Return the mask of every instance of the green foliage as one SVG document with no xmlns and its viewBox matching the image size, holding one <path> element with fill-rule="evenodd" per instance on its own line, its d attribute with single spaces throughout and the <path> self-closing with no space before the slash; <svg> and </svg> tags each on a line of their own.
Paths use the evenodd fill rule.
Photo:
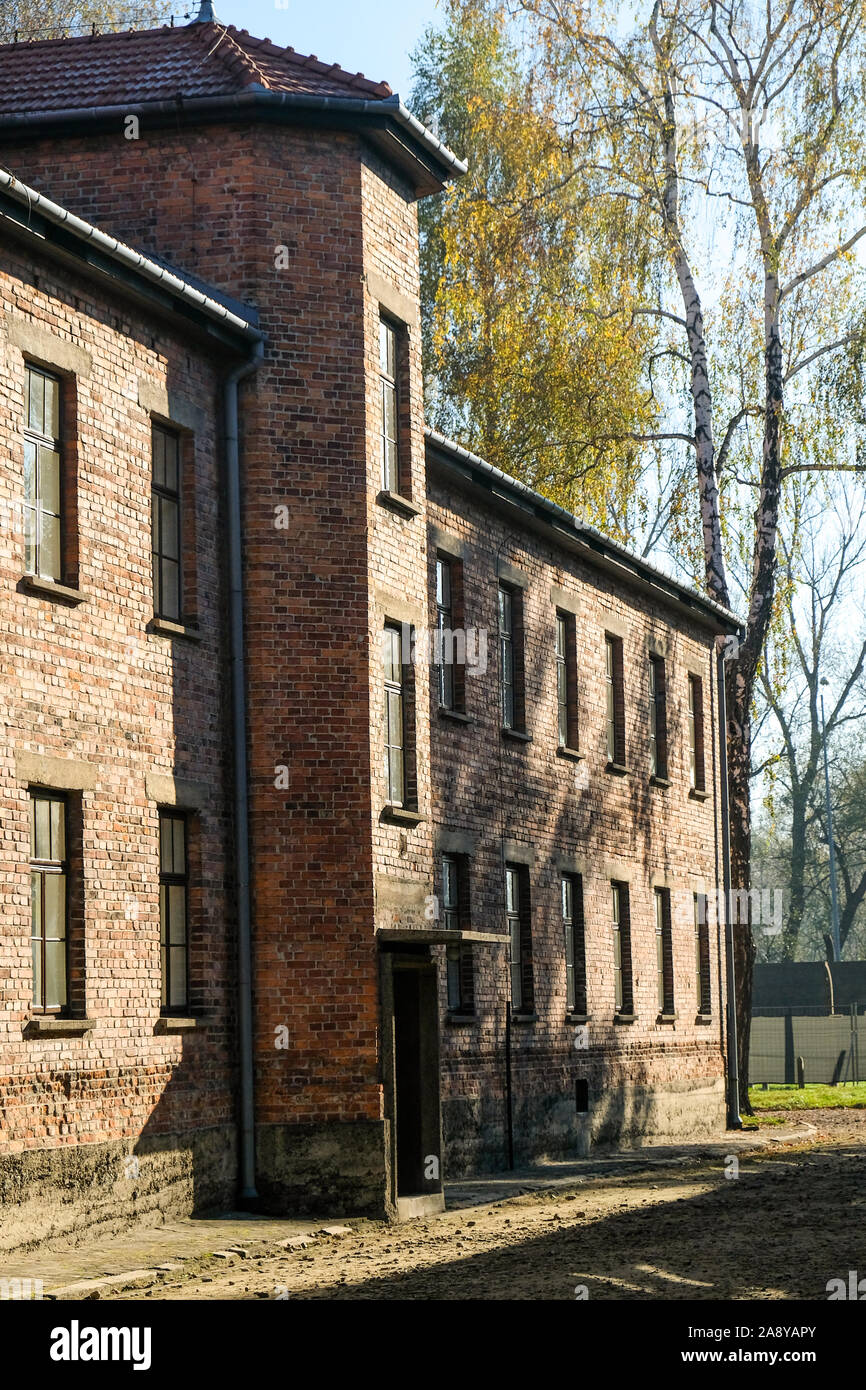
<svg viewBox="0 0 866 1390">
<path fill-rule="evenodd" d="M 528 70 L 506 21 L 504 6 L 451 0 L 442 30 L 428 33 L 416 55 L 414 108 L 469 164 L 469 174 L 440 197 L 420 205 L 428 419 L 433 425 L 572 509 L 609 525 L 611 496 L 618 498 L 622 518 L 633 501 L 642 448 L 635 436 L 648 434 L 658 422 L 659 406 L 648 384 L 645 361 L 655 329 L 630 311 L 649 280 L 648 248 L 639 217 L 599 197 L 559 125 L 550 75 Z"/>
</svg>

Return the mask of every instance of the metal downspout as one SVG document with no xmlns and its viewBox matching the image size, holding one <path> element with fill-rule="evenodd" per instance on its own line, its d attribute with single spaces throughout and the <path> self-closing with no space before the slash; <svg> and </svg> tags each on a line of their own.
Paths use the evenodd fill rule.
<svg viewBox="0 0 866 1390">
<path fill-rule="evenodd" d="M 262 338 L 255 343 L 251 357 L 226 378 L 224 389 L 227 514 L 229 536 L 230 638 L 234 804 L 234 857 L 238 943 L 238 1030 L 240 1101 L 239 1158 L 239 1197 L 249 1202 L 257 1197 L 255 1155 L 250 884 L 246 677 L 244 647 L 242 536 L 238 414 L 238 383 L 257 369 L 265 352 Z"/>
</svg>

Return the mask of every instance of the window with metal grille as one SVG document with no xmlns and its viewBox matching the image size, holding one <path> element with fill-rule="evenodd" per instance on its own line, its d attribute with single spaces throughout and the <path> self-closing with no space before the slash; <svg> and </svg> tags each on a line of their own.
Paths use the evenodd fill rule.
<svg viewBox="0 0 866 1390">
<path fill-rule="evenodd" d="M 183 612 L 183 594 L 181 552 L 181 441 L 178 433 L 155 423 L 152 428 L 153 475 L 152 480 L 152 568 L 155 617 L 181 623 Z"/>
<path fill-rule="evenodd" d="M 68 1004 L 68 945 L 67 934 L 68 904 L 67 805 L 65 795 L 37 790 L 30 793 L 31 939 L 33 972 L 33 1007 L 38 1012 L 64 1012 Z"/>
<path fill-rule="evenodd" d="M 630 922 L 629 890 L 627 884 L 622 882 L 611 882 L 615 1001 L 616 1013 L 627 1015 L 633 1014 L 633 997 Z"/>
<path fill-rule="evenodd" d="M 59 377 L 27 363 L 24 440 L 25 573 L 60 582 L 65 578 L 63 571 L 63 484 L 61 423 L 62 415 L 62 387 Z"/>
<path fill-rule="evenodd" d="M 555 649 L 557 705 L 557 738 L 559 747 L 577 750 L 579 746 L 577 680 L 576 625 L 574 614 L 556 611 L 556 634 Z"/>
<path fill-rule="evenodd" d="M 606 715 L 607 763 L 620 767 L 625 765 L 625 727 L 623 661 L 623 645 L 621 637 L 606 633 L 605 641 Z"/>
<path fill-rule="evenodd" d="M 167 1012 L 188 1007 L 188 888 L 187 819 L 182 813 L 162 810 L 159 814 L 160 856 L 160 869 L 159 873 L 162 1007 Z"/>
<path fill-rule="evenodd" d="M 704 723 L 703 706 L 703 684 L 700 676 L 690 673 L 688 679 L 688 723 L 690 774 L 690 788 L 697 791 L 705 791 Z"/>
<path fill-rule="evenodd" d="M 444 854 L 442 858 L 442 890 L 443 924 L 447 930 L 468 930 L 469 916 L 468 864 L 465 856 Z M 448 943 L 446 949 L 447 995 L 449 1011 L 460 1014 L 474 1013 L 474 964 L 471 942 Z"/>
<path fill-rule="evenodd" d="M 674 1013 L 673 945 L 672 940 L 671 899 L 669 888 L 655 888 L 655 909 L 657 1000 L 659 1013 L 667 1015 Z"/>
<path fill-rule="evenodd" d="M 381 406 L 382 487 L 385 491 L 400 493 L 400 452 L 398 382 L 399 364 L 399 338 L 396 328 L 387 319 L 379 318 L 379 362 Z"/>
<path fill-rule="evenodd" d="M 649 729 L 650 751 L 650 776 L 666 779 L 668 758 L 667 739 L 665 662 L 661 656 L 651 655 L 649 661 Z"/>
<path fill-rule="evenodd" d="M 570 1013 L 587 1014 L 584 914 L 583 907 L 583 886 L 582 875 L 568 873 L 561 876 L 561 901 L 565 940 L 567 1009 Z"/>
<path fill-rule="evenodd" d="M 511 979 L 511 999 L 513 1013 L 531 1013 L 534 1006 L 534 991 L 529 876 L 528 867 L 521 865 L 506 865 L 506 914 L 510 943 Z"/>
<path fill-rule="evenodd" d="M 523 596 L 521 591 L 501 584 L 498 593 L 501 706 L 502 728 L 523 732 L 525 723 L 523 656 Z"/>
<path fill-rule="evenodd" d="M 384 689 L 385 711 L 384 751 L 387 801 L 393 806 L 402 807 L 405 801 L 405 731 L 404 686 L 401 646 L 402 629 L 396 625 L 386 624 L 384 631 Z"/>
<path fill-rule="evenodd" d="M 694 893 L 694 904 L 695 956 L 697 1010 L 698 1014 L 711 1014 L 711 994 L 709 928 L 707 917 L 707 895 L 703 893 Z"/>
</svg>

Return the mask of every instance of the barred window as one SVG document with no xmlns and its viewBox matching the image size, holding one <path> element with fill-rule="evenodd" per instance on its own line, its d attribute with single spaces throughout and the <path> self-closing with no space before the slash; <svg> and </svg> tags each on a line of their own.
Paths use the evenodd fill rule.
<svg viewBox="0 0 866 1390">
<path fill-rule="evenodd" d="M 672 1014 L 674 1010 L 673 952 L 670 890 L 663 888 L 656 888 L 654 896 L 655 902 L 656 953 L 657 977 L 657 1001 L 660 1014 Z"/>
<path fill-rule="evenodd" d="M 650 775 L 666 779 L 668 758 L 666 716 L 666 683 L 664 658 L 653 655 L 649 661 L 649 728 L 650 750 Z"/>
<path fill-rule="evenodd" d="M 514 594 L 509 590 L 500 586 L 499 593 L 499 625 L 502 722 L 504 728 L 515 728 L 514 651 L 513 614 Z"/>
<path fill-rule="evenodd" d="M 572 1013 L 583 1014 L 587 1013 L 584 921 L 583 902 L 583 883 L 581 874 L 562 874 L 561 883 L 561 901 L 565 940 L 567 1010 Z"/>
<path fill-rule="evenodd" d="M 694 893 L 695 964 L 696 972 L 696 988 L 697 1010 L 699 1014 L 711 1014 L 711 993 L 709 931 L 707 916 L 707 896 L 703 893 Z"/>
<path fill-rule="evenodd" d="M 620 882 L 611 882 L 614 971 L 614 983 L 615 1007 L 617 1012 L 628 1015 L 633 1013 L 633 997 L 631 951 L 629 893 L 628 884 Z"/>
<path fill-rule="evenodd" d="M 153 424 L 152 431 L 153 475 L 152 480 L 152 566 L 155 617 L 181 623 L 183 608 L 181 549 L 181 447 L 179 434 L 160 425 Z"/>
<path fill-rule="evenodd" d="M 163 1010 L 170 1011 L 188 1007 L 188 885 L 187 830 L 186 818 L 182 813 L 163 811 L 159 815 L 160 851 L 160 919 L 162 1002 Z"/>
<path fill-rule="evenodd" d="M 623 677 L 623 647 L 622 638 L 606 633 L 605 644 L 606 706 L 606 742 L 608 763 L 623 767 L 625 760 L 624 682 Z"/>
<path fill-rule="evenodd" d="M 578 727 L 577 682 L 576 624 L 573 614 L 556 611 L 556 635 L 555 650 L 557 706 L 557 740 L 560 747 L 577 750 L 579 743 Z"/>
</svg>

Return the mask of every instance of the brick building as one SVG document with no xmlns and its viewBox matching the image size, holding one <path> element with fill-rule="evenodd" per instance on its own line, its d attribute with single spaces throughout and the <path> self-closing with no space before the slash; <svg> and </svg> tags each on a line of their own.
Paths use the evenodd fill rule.
<svg viewBox="0 0 866 1390">
<path fill-rule="evenodd" d="M 423 426 L 416 204 L 464 169 L 386 87 L 210 21 L 184 27 L 0 48 L 0 210 L 4 375 L 0 453 L 4 739 L 0 772 L 4 840 L 0 1100 L 0 1190 L 4 1244 L 191 1206 L 258 1200 L 269 1208 L 403 1214 L 441 1204 L 442 1175 L 585 1150 L 592 1142 L 711 1132 L 724 1124 L 723 958 L 716 914 L 695 925 L 695 895 L 715 893 L 721 856 L 715 646 L 737 620 Z"/>
</svg>

